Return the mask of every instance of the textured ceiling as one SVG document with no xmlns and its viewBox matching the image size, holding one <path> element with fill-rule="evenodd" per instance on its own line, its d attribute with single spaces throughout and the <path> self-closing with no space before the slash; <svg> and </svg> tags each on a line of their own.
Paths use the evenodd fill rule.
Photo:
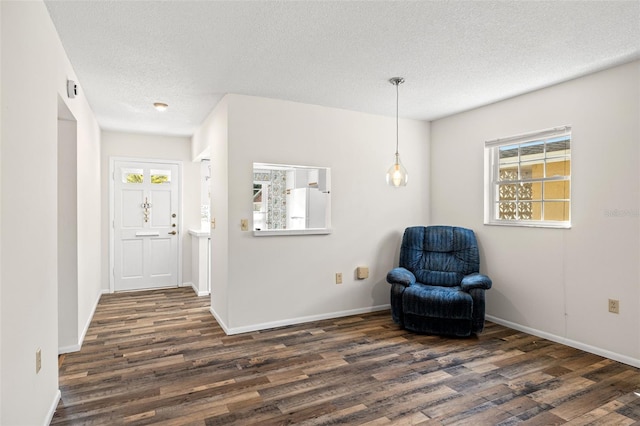
<svg viewBox="0 0 640 426">
<path fill-rule="evenodd" d="M 103 129 L 190 136 L 226 92 L 282 99 L 391 116 L 395 115 L 395 89 L 387 79 L 401 75 L 407 80 L 400 88 L 400 115 L 409 118 L 431 120 L 513 96 L 625 62 L 640 58 L 640 1 L 257 1 L 49 1 L 45 2 L 85 94 Z M 157 101 L 169 103 L 169 109 L 161 114 L 151 107 Z"/>
</svg>

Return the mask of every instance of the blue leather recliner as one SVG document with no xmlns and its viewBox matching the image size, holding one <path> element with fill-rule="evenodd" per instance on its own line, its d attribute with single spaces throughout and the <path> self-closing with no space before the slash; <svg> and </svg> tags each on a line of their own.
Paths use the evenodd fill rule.
<svg viewBox="0 0 640 426">
<path fill-rule="evenodd" d="M 405 229 L 400 252 L 399 265 L 387 274 L 387 280 L 391 285 L 391 308 L 393 320 L 405 328 L 419 333 L 467 337 L 473 333 L 480 333 L 484 327 L 485 303 L 485 291 L 491 288 L 492 282 L 490 278 L 479 273 L 479 253 L 474 232 L 465 228 L 446 226 L 416 226 Z"/>
</svg>

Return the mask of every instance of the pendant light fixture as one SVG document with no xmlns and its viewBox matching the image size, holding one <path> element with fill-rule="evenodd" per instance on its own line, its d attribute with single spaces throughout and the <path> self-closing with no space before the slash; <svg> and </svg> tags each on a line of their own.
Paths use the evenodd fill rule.
<svg viewBox="0 0 640 426">
<path fill-rule="evenodd" d="M 155 102 L 153 105 L 156 110 L 161 111 L 161 112 L 166 110 L 168 108 L 168 104 L 161 102 Z"/>
<path fill-rule="evenodd" d="M 394 77 L 388 81 L 396 87 L 396 143 L 395 160 L 391 167 L 387 170 L 386 179 L 387 183 L 391 186 L 396 187 L 406 186 L 408 179 L 408 173 L 400 161 L 398 147 L 399 143 L 398 120 L 399 89 L 398 88 L 400 84 L 404 83 L 404 78 L 400 77 Z"/>
</svg>

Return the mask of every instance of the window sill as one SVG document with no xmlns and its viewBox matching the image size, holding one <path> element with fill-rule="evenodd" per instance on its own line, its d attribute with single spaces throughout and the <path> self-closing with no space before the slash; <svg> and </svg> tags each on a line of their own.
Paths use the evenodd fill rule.
<svg viewBox="0 0 640 426">
<path fill-rule="evenodd" d="M 291 230 L 287 229 L 275 230 L 254 230 L 253 235 L 257 237 L 270 236 L 281 236 L 304 235 L 324 235 L 331 234 L 332 230 L 328 228 L 313 228 L 311 229 L 301 229 Z"/>
<path fill-rule="evenodd" d="M 553 223 L 549 222 L 531 221 L 527 222 L 519 221 L 485 221 L 483 225 L 496 226 L 523 227 L 534 228 L 542 228 L 565 229 L 571 229 L 571 223 L 567 222 L 557 222 Z"/>
</svg>

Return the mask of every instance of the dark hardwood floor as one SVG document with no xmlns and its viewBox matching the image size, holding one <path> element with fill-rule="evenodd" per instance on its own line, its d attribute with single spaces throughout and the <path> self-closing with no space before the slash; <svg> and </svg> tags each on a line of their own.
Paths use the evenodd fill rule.
<svg viewBox="0 0 640 426">
<path fill-rule="evenodd" d="M 431 425 L 468 424 L 477 425 L 640 425 L 640 399 L 633 392 L 640 388 L 640 371 L 636 368 L 490 323 L 478 338 L 454 339 L 413 334 L 397 328 L 386 311 L 227 337 L 208 311 L 208 298 L 197 298 L 189 288 L 103 295 L 80 351 L 61 358 L 60 383 L 62 398 L 51 424 L 273 425 L 296 424 L 399 425 L 412 424 Z"/>
</svg>

